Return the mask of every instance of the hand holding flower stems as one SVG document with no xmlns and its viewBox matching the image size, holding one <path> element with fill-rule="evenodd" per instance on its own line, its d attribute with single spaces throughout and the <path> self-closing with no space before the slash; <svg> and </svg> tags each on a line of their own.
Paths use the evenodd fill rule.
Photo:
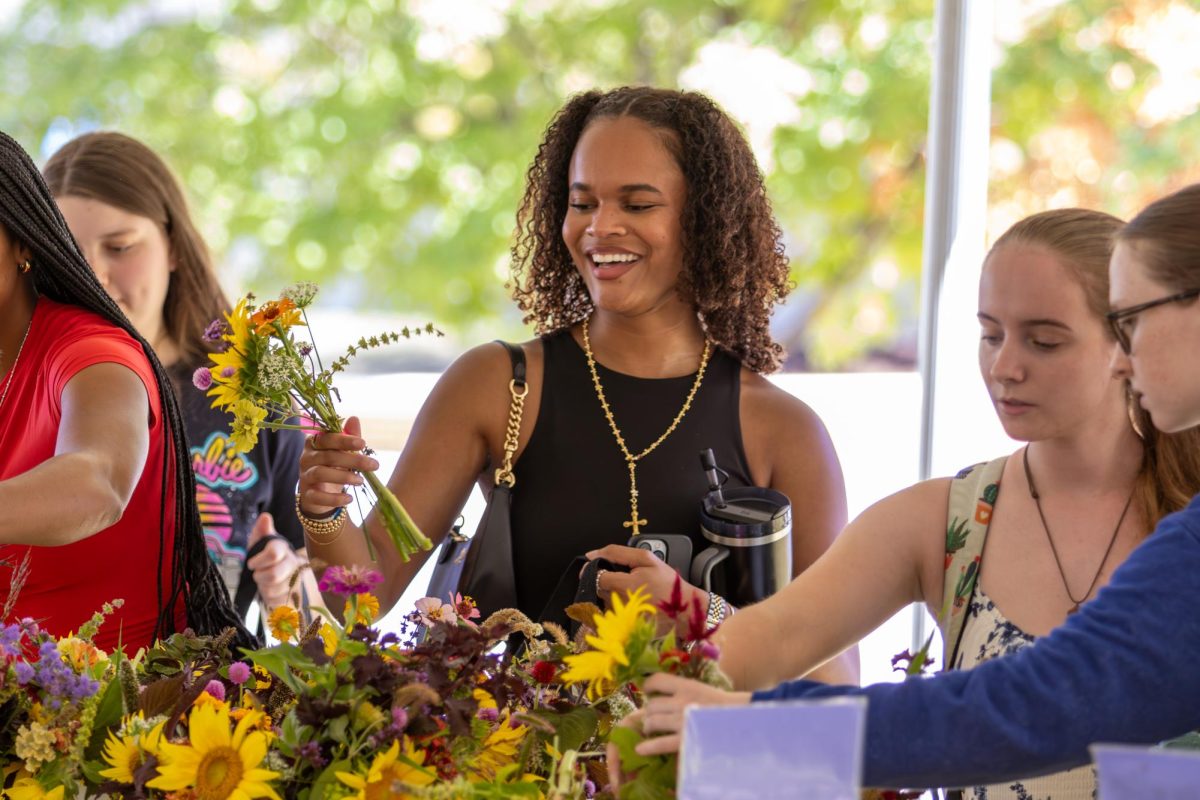
<svg viewBox="0 0 1200 800">
<path fill-rule="evenodd" d="M 211 364 L 195 371 L 193 384 L 214 398 L 213 405 L 233 413 L 231 442 L 242 453 L 256 445 L 260 428 L 306 428 L 286 422 L 298 410 L 322 431 L 340 433 L 345 423 L 335 410 L 333 377 L 359 352 L 418 335 L 441 335 L 432 325 L 362 338 L 326 369 L 312 341 L 296 340 L 294 329 L 307 326 L 306 309 L 316 296 L 317 286 L 309 281 L 285 289 L 278 299 L 255 306 L 253 294 L 245 296 L 223 320 L 214 321 L 205 332 L 205 339 L 220 346 L 211 356 Z M 363 474 L 381 521 L 402 559 L 407 562 L 413 552 L 430 549 L 433 543 L 420 531 L 400 502 L 373 470 Z M 374 559 L 370 538 L 366 536 L 368 549 Z"/>
</svg>

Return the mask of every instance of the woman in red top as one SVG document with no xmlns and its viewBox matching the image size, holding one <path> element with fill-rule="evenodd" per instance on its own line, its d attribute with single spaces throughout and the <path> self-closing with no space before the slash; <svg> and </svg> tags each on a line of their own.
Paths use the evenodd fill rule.
<svg viewBox="0 0 1200 800">
<path fill-rule="evenodd" d="M 101 628 L 95 643 L 106 650 L 122 644 L 129 653 L 186 626 L 208 635 L 236 626 L 242 645 L 254 642 L 239 624 L 206 550 L 198 518 L 178 407 L 168 378 L 150 348 L 102 288 L 79 251 L 34 163 L 13 139 L 0 132 L 0 370 L 0 559 L 12 568 L 29 558 L 28 577 L 17 592 L 14 616 L 32 617 L 57 636 L 75 630 L 105 603 L 121 597 L 124 603 Z"/>
</svg>

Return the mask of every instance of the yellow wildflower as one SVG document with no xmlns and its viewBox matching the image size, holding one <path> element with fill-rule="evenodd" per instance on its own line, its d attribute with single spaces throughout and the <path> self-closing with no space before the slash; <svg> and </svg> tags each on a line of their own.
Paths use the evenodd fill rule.
<svg viewBox="0 0 1200 800">
<path fill-rule="evenodd" d="M 377 619 L 380 609 L 380 602 L 371 593 L 359 593 L 352 599 L 347 599 L 343 615 L 347 622 L 347 627 L 358 625 L 369 625 Z"/>
<path fill-rule="evenodd" d="M 268 618 L 268 625 L 273 636 L 281 642 L 286 642 L 299 631 L 300 623 L 299 613 L 289 605 L 281 605 L 272 610 Z"/>
<path fill-rule="evenodd" d="M 134 772 L 143 764 L 143 752 L 139 744 L 137 736 L 127 734 L 119 736 L 114 732 L 110 731 L 104 747 L 103 759 L 111 767 L 100 772 L 101 776 L 120 783 L 130 784 L 134 783 Z"/>
<path fill-rule="evenodd" d="M 190 744 L 174 744 L 163 742 L 160 746 L 159 776 L 146 783 L 148 787 L 166 791 L 193 790 L 195 795 L 206 800 L 252 800 L 263 797 L 282 800 L 269 783 L 280 774 L 259 767 L 267 753 L 268 738 L 256 728 L 257 714 L 249 714 L 243 717 L 232 732 L 229 705 L 216 706 L 194 706 L 189 716 L 188 731 Z"/>
<path fill-rule="evenodd" d="M 106 655 L 89 642 L 72 636 L 59 640 L 57 646 L 59 652 L 70 666 L 78 672 L 108 659 Z"/>
<path fill-rule="evenodd" d="M 13 786 L 5 791 L 4 797 L 10 800 L 63 800 L 66 788 L 61 784 L 48 792 L 32 777 L 17 778 Z"/>
<path fill-rule="evenodd" d="M 498 772 L 504 767 L 516 762 L 521 743 L 528 731 L 528 727 L 523 725 L 512 727 L 510 723 L 510 713 L 506 711 L 497 723 L 495 728 L 484 740 L 482 750 L 472 763 L 470 774 L 472 780 L 485 781 L 494 780 Z"/>
<path fill-rule="evenodd" d="M 472 694 L 478 705 L 479 709 L 497 709 L 498 706 L 493 696 L 485 690 L 477 687 L 473 690 Z"/>
<path fill-rule="evenodd" d="M 210 368 L 214 383 L 207 394 L 215 398 L 211 407 L 227 408 L 241 397 L 242 373 L 249 350 L 252 333 L 250 327 L 250 316 L 246 306 L 248 301 L 244 298 L 226 315 L 229 331 L 222 337 L 228 348 L 223 352 L 211 354 L 210 359 L 212 363 Z"/>
<path fill-rule="evenodd" d="M 363 702 L 354 709 L 352 719 L 352 725 L 357 730 L 367 730 L 381 726 L 387 718 L 379 708 L 370 702 Z"/>
<path fill-rule="evenodd" d="M 230 444 L 233 451 L 237 453 L 247 453 L 257 444 L 260 427 L 262 422 L 267 416 L 267 410 L 247 399 L 238 399 L 232 405 L 231 410 L 235 417 L 231 425 Z"/>
<path fill-rule="evenodd" d="M 337 771 L 336 776 L 343 784 L 358 791 L 352 797 L 356 800 L 371 800 L 387 798 L 391 800 L 403 800 L 411 796 L 406 793 L 395 791 L 395 783 L 415 787 L 428 786 L 436 781 L 436 774 L 423 768 L 426 752 L 415 749 L 410 740 L 404 736 L 404 751 L 402 760 L 399 741 L 394 741 L 388 751 L 375 757 L 366 774 Z"/>
<path fill-rule="evenodd" d="M 324 647 L 325 656 L 333 657 L 338 648 L 338 638 L 336 630 L 327 622 L 321 625 L 318 632 L 323 641 Z"/>
<path fill-rule="evenodd" d="M 617 665 L 627 666 L 629 662 L 626 649 L 632 636 L 642 622 L 654 614 L 654 607 L 648 602 L 650 598 L 640 586 L 624 601 L 617 593 L 612 596 L 611 609 L 596 617 L 596 634 L 586 636 L 586 641 L 593 649 L 577 655 L 568 655 L 563 659 L 569 668 L 561 674 L 561 679 L 568 683 L 588 682 L 588 694 L 593 700 L 609 692 Z"/>
<path fill-rule="evenodd" d="M 256 664 L 253 668 L 253 672 L 255 676 L 255 691 L 262 691 L 270 688 L 273 679 L 271 673 L 265 668 Z"/>
</svg>

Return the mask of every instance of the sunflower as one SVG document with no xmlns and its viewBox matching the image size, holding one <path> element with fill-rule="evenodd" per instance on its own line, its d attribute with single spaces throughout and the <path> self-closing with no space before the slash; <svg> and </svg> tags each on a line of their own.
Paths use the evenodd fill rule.
<svg viewBox="0 0 1200 800">
<path fill-rule="evenodd" d="M 145 784 L 151 788 L 172 791 L 191 789 L 196 800 L 250 800 L 263 797 L 282 800 L 268 782 L 278 777 L 280 773 L 259 768 L 267 752 L 268 740 L 264 733 L 256 729 L 260 713 L 250 713 L 243 716 L 231 734 L 230 710 L 227 704 L 216 707 L 205 705 L 192 707 L 188 727 L 190 743 L 181 745 L 164 742 L 159 746 L 159 776 Z"/>
<path fill-rule="evenodd" d="M 335 774 L 343 784 L 358 791 L 352 800 L 403 800 L 408 794 L 396 791 L 396 783 L 416 787 L 427 786 L 435 782 L 437 775 L 423 768 L 425 752 L 415 749 L 410 740 L 404 736 L 403 760 L 401 759 L 400 742 L 395 740 L 385 754 L 376 755 L 365 776 L 359 774 L 339 771 Z"/>
<path fill-rule="evenodd" d="M 485 781 L 492 781 L 501 769 L 517 760 L 521 743 L 528 731 L 528 727 L 523 725 L 511 726 L 510 721 L 510 714 L 507 710 L 498 721 L 496 727 L 483 741 L 483 749 L 474 760 L 470 772 L 472 780 Z"/>
<path fill-rule="evenodd" d="M 13 786 L 4 791 L 3 797 L 9 800 L 63 800 L 66 786 L 60 785 L 47 792 L 35 779 L 29 777 L 17 778 Z"/>
<path fill-rule="evenodd" d="M 132 784 L 134 780 L 134 773 L 143 764 L 143 753 L 136 735 L 126 735 L 119 736 L 114 732 L 110 731 L 104 747 L 103 759 L 111 767 L 100 772 L 101 776 L 123 784 Z"/>
<path fill-rule="evenodd" d="M 215 398 L 211 407 L 225 408 L 231 405 L 241 396 L 242 372 L 246 365 L 252 337 L 251 318 L 246 307 L 248 301 L 244 298 L 225 316 L 228 323 L 228 332 L 221 338 L 228 345 L 224 352 L 210 354 L 213 385 L 207 394 Z"/>
<path fill-rule="evenodd" d="M 135 714 L 125 716 L 119 731 L 110 731 L 102 755 L 105 762 L 110 765 L 109 769 L 101 771 L 102 776 L 121 783 L 130 784 L 134 782 L 134 774 L 146 759 L 147 754 L 157 756 L 165 721 L 150 726 L 145 719 L 143 712 L 139 711 Z"/>
<path fill-rule="evenodd" d="M 649 602 L 650 596 L 640 587 L 629 594 L 625 602 L 617 593 L 612 596 L 611 608 L 595 618 L 596 635 L 586 635 L 586 641 L 593 649 L 580 654 L 563 657 L 568 669 L 560 676 L 563 681 L 569 683 L 589 682 L 588 695 L 594 700 L 606 693 L 613 679 L 616 665 L 626 666 L 630 664 L 626 649 L 633 635 L 640 625 L 655 609 Z"/>
</svg>

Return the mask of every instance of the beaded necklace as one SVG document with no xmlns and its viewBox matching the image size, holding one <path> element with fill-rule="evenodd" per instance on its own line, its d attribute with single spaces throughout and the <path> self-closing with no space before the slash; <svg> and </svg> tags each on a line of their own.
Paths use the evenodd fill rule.
<svg viewBox="0 0 1200 800">
<path fill-rule="evenodd" d="M 588 319 L 582 322 L 582 333 L 585 355 L 595 390 L 606 418 L 627 465 L 630 481 L 631 519 L 621 524 L 626 528 L 631 528 L 634 535 L 640 534 L 640 527 L 648 525 L 647 519 L 639 517 L 638 506 L 638 493 L 636 477 L 636 466 L 639 461 L 658 447 L 677 427 L 689 409 L 704 376 L 711 352 L 711 342 L 706 338 L 698 370 L 693 384 L 679 412 L 663 434 L 638 454 L 631 453 L 616 422 L 612 411 L 607 401 L 597 370 L 589 338 Z"/>
</svg>

